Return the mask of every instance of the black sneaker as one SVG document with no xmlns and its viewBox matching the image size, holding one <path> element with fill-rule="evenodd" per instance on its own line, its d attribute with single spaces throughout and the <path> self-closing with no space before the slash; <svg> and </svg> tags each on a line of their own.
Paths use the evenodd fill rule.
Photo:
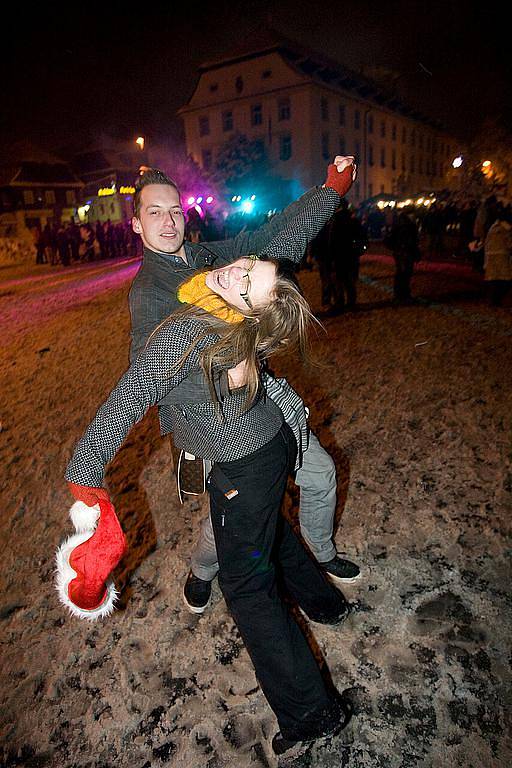
<svg viewBox="0 0 512 768">
<path fill-rule="evenodd" d="M 354 563 L 348 560 L 342 558 L 337 554 L 333 559 L 324 563 L 319 563 L 321 568 L 332 581 L 342 583 L 351 583 L 357 580 L 361 574 L 359 567 Z"/>
<path fill-rule="evenodd" d="M 284 738 L 280 731 L 272 738 L 272 749 L 276 755 L 281 755 L 292 750 L 294 754 L 290 754 L 286 757 L 297 756 L 307 748 L 311 744 L 317 741 L 323 740 L 327 741 L 338 734 L 345 729 L 351 720 L 353 712 L 352 704 L 345 700 L 340 700 L 340 716 L 339 720 L 334 727 L 328 729 L 328 733 L 323 733 L 315 738 L 308 738 L 301 740 L 291 740 Z"/>
<path fill-rule="evenodd" d="M 199 614 L 203 613 L 209 604 L 211 595 L 211 581 L 203 580 L 197 577 L 190 571 L 187 578 L 183 591 L 184 602 L 192 613 Z"/>
</svg>

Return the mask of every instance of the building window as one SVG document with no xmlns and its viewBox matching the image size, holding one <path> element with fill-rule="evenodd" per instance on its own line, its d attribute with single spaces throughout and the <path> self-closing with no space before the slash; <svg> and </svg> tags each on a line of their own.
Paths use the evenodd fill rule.
<svg viewBox="0 0 512 768">
<path fill-rule="evenodd" d="M 406 144 L 407 142 L 407 132 L 405 127 L 403 127 L 402 132 L 402 144 Z"/>
<path fill-rule="evenodd" d="M 392 152 L 392 170 L 396 170 L 396 151 L 393 147 Z"/>
<path fill-rule="evenodd" d="M 385 152 L 385 148 L 383 147 L 381 147 L 380 152 L 380 165 L 382 168 L 386 167 L 386 161 Z"/>
<path fill-rule="evenodd" d="M 386 185 L 382 184 L 380 186 L 380 192 L 381 194 L 385 193 L 385 186 Z"/>
<path fill-rule="evenodd" d="M 289 98 L 284 98 L 279 100 L 278 105 L 278 120 L 283 121 L 290 120 L 291 116 L 291 104 Z"/>
<path fill-rule="evenodd" d="M 202 150 L 202 167 L 206 170 L 210 170 L 212 166 L 212 151 L 208 149 L 204 149 L 206 150 Z"/>
<path fill-rule="evenodd" d="M 267 79 L 271 77 L 272 75 L 272 70 L 268 69 L 267 69 L 263 71 L 261 76 L 263 80 L 264 79 Z"/>
<path fill-rule="evenodd" d="M 47 204 L 54 204 L 55 202 L 55 192 L 52 190 L 46 190 L 44 194 L 45 202 Z"/>
<path fill-rule="evenodd" d="M 330 160 L 329 135 L 327 132 L 324 132 L 321 137 L 322 154 L 323 160 Z"/>
<path fill-rule="evenodd" d="M 280 160 L 285 161 L 290 159 L 292 155 L 292 138 L 290 134 L 286 134 L 281 136 L 280 137 L 279 154 Z"/>
<path fill-rule="evenodd" d="M 397 135 L 397 128 L 396 124 L 393 124 L 392 127 L 392 140 L 395 141 L 396 141 Z"/>
<path fill-rule="evenodd" d="M 214 92 L 218 91 L 218 84 L 216 83 L 211 83 L 209 87 L 210 92 L 214 93 Z"/>
<path fill-rule="evenodd" d="M 262 104 L 256 104 L 251 106 L 251 125 L 256 126 L 261 125 L 263 121 L 262 114 Z"/>
<path fill-rule="evenodd" d="M 423 158 L 422 155 L 419 159 L 419 167 L 418 169 L 420 174 L 423 174 Z"/>
<path fill-rule="evenodd" d="M 238 76 L 235 81 L 235 89 L 238 94 L 240 94 L 243 90 L 244 86 L 244 82 L 242 77 Z"/>
<path fill-rule="evenodd" d="M 360 184 L 361 183 L 357 182 L 355 184 L 355 194 L 357 199 L 361 198 L 360 197 Z"/>
<path fill-rule="evenodd" d="M 373 134 L 374 126 L 373 115 L 369 114 L 367 118 L 367 123 L 368 133 Z"/>
<path fill-rule="evenodd" d="M 431 137 L 427 135 L 426 146 L 427 151 L 430 151 L 431 147 Z"/>
<path fill-rule="evenodd" d="M 205 136 L 210 134 L 209 116 L 199 117 L 199 133 L 200 137 Z"/>
<path fill-rule="evenodd" d="M 411 155 L 410 160 L 410 171 L 411 173 L 415 173 L 415 159 L 414 155 Z"/>
<path fill-rule="evenodd" d="M 369 143 L 368 148 L 368 164 L 371 166 L 375 165 L 374 164 L 373 145 Z"/>
<path fill-rule="evenodd" d="M 411 146 L 415 147 L 416 143 L 416 133 L 414 128 L 411 132 Z"/>
<path fill-rule="evenodd" d="M 340 136 L 339 141 L 339 153 L 344 156 L 346 152 L 346 143 L 345 138 L 344 136 Z"/>
<path fill-rule="evenodd" d="M 222 112 L 222 129 L 224 132 L 233 131 L 233 114 L 231 110 Z"/>
<path fill-rule="evenodd" d="M 344 104 L 340 104 L 339 107 L 339 125 L 341 126 L 345 126 L 346 122 L 346 108 Z"/>
<path fill-rule="evenodd" d="M 420 150 L 421 149 L 423 149 L 423 135 L 421 132 L 418 137 L 418 142 Z"/>
<path fill-rule="evenodd" d="M 361 152 L 360 143 L 361 142 L 357 141 L 355 143 L 355 161 L 358 162 L 359 162 L 361 157 Z"/>
<path fill-rule="evenodd" d="M 69 205 L 75 205 L 76 200 L 75 195 L 75 191 L 73 190 L 66 190 L 65 196 L 66 198 L 66 203 Z"/>
<path fill-rule="evenodd" d="M 386 134 L 386 124 L 384 120 L 382 120 L 380 126 L 380 132 L 381 138 L 385 138 Z"/>
<path fill-rule="evenodd" d="M 321 119 L 326 122 L 329 118 L 329 110 L 328 99 L 322 96 L 321 101 L 320 109 L 321 113 Z"/>
<path fill-rule="evenodd" d="M 32 190 L 23 190 L 23 196 L 24 204 L 29 205 L 33 204 L 34 202 L 34 194 Z"/>
<path fill-rule="evenodd" d="M 354 129 L 359 130 L 360 128 L 360 112 L 359 110 L 355 110 L 354 115 Z"/>
<path fill-rule="evenodd" d="M 426 173 L 428 177 L 430 174 L 430 161 L 427 157 L 426 164 Z"/>
<path fill-rule="evenodd" d="M 373 183 L 369 183 L 368 186 L 368 196 L 371 197 L 372 197 L 373 193 Z"/>
<path fill-rule="evenodd" d="M 437 164 L 435 160 L 432 163 L 432 175 L 435 176 L 437 175 Z"/>
<path fill-rule="evenodd" d="M 406 160 L 405 155 L 406 154 L 402 153 L 402 171 L 406 171 Z"/>
</svg>

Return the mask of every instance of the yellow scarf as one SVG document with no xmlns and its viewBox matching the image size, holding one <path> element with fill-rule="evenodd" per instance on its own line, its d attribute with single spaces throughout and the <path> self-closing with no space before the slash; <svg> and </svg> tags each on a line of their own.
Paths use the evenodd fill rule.
<svg viewBox="0 0 512 768">
<path fill-rule="evenodd" d="M 182 303 L 192 304 L 202 309 L 216 317 L 228 323 L 238 323 L 244 319 L 244 315 L 226 304 L 224 300 L 220 297 L 206 285 L 206 278 L 207 272 L 201 272 L 191 277 L 178 288 L 177 294 L 178 300 Z"/>
</svg>

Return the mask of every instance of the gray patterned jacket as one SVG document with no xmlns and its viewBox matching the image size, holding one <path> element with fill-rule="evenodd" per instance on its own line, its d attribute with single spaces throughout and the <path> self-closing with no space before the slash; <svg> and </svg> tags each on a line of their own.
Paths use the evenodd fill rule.
<svg viewBox="0 0 512 768">
<path fill-rule="evenodd" d="M 158 404 L 162 433 L 173 432 L 175 446 L 212 461 L 230 461 L 248 455 L 270 441 L 281 427 L 284 415 L 297 436 L 300 457 L 307 444 L 307 426 L 303 402 L 284 379 L 275 380 L 268 376 L 264 376 L 266 393 L 261 389 L 255 402 L 247 412 L 243 406 L 244 390 L 229 392 L 222 402 L 222 421 L 218 416 L 209 394 L 205 397 L 205 383 L 198 374 L 200 350 L 214 341 L 215 335 L 204 338 L 176 376 L 169 377 L 165 375 L 188 346 L 204 329 L 204 320 L 189 318 L 164 324 L 140 352 L 142 346 L 155 327 L 177 307 L 176 289 L 183 280 L 205 263 L 230 263 L 242 255 L 256 251 L 260 254 L 300 261 L 308 244 L 334 212 L 340 199 L 335 191 L 321 188 L 310 191 L 287 210 L 288 214 L 278 222 L 278 235 L 273 227 L 220 243 L 186 244 L 188 265 L 171 257 L 146 251 L 144 262 L 130 290 L 130 309 L 132 313 L 132 355 L 137 352 L 129 369 L 120 380 L 78 443 L 66 471 L 66 479 L 82 485 L 101 486 L 105 466 L 113 457 L 133 425 L 141 419 L 150 406 Z M 196 392 L 189 389 L 195 380 Z M 207 247 L 210 260 L 204 255 Z"/>
</svg>

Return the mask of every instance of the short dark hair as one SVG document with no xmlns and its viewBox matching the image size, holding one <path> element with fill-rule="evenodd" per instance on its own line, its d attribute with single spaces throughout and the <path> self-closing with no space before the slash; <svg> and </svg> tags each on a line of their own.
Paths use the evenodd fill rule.
<svg viewBox="0 0 512 768">
<path fill-rule="evenodd" d="M 133 199 L 133 211 L 136 218 L 140 218 L 141 191 L 145 186 L 158 184 L 159 185 L 167 185 L 173 187 L 180 196 L 180 190 L 175 182 L 161 170 L 154 168 L 149 168 L 138 178 L 135 184 L 135 191 Z"/>
</svg>

